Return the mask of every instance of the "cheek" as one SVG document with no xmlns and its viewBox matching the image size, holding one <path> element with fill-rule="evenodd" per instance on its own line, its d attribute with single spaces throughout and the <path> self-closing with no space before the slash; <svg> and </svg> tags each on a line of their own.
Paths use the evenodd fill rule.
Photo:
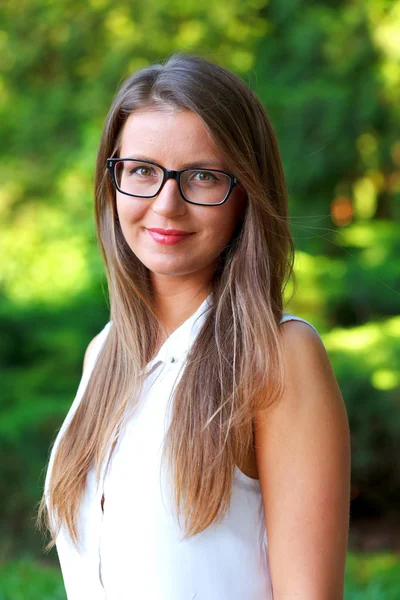
<svg viewBox="0 0 400 600">
<path fill-rule="evenodd" d="M 145 203 L 137 199 L 133 198 L 129 198 L 127 195 L 117 194 L 116 201 L 116 206 L 119 219 L 122 227 L 126 224 L 132 224 L 138 221 L 143 217 L 146 212 L 147 208 Z"/>
<path fill-rule="evenodd" d="M 203 223 L 207 232 L 207 238 L 208 247 L 215 250 L 222 251 L 224 247 L 228 244 L 234 232 L 240 216 L 236 206 L 228 206 L 222 205 L 220 208 L 215 208 L 215 212 L 207 218 L 207 224 Z"/>
</svg>

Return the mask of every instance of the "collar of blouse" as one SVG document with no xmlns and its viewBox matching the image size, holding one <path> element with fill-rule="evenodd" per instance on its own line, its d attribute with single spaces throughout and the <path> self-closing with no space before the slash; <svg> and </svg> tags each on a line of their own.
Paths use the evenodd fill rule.
<svg viewBox="0 0 400 600">
<path fill-rule="evenodd" d="M 157 354 L 145 367 L 144 372 L 148 374 L 159 361 L 164 364 L 181 362 L 188 353 L 202 325 L 207 312 L 211 305 L 211 295 L 210 293 L 197 310 L 172 333 L 165 341 L 160 348 Z"/>
</svg>

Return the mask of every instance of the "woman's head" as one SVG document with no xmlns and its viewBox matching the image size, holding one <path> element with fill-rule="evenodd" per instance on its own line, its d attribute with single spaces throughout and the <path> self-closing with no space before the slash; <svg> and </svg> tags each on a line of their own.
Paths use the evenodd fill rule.
<svg viewBox="0 0 400 600">
<path fill-rule="evenodd" d="M 286 217 L 286 197 L 283 173 L 274 133 L 260 101 L 241 79 L 228 71 L 201 58 L 177 53 L 162 64 L 147 67 L 127 78 L 116 95 L 107 117 L 98 153 L 96 176 L 96 212 L 100 243 L 109 269 L 126 269 L 129 273 L 134 262 L 139 281 L 148 281 L 158 274 L 168 274 L 208 282 L 215 273 L 217 264 L 222 268 L 229 247 L 236 252 L 240 237 L 244 238 L 241 246 L 248 256 L 252 246 L 268 238 L 271 244 L 269 254 L 274 257 L 273 243 L 280 234 L 277 221 Z M 129 158 L 144 158 L 171 170 L 179 170 L 193 165 L 218 169 L 231 173 L 239 181 L 224 204 L 213 206 L 201 206 L 188 203 L 181 197 L 176 180 L 168 179 L 156 197 L 146 199 L 129 196 L 115 189 L 105 163 L 108 157 Z M 148 228 L 176 229 L 193 233 L 175 246 L 162 244 L 149 234 Z M 154 170 L 141 170 L 141 174 L 156 176 Z M 132 165 L 120 163 L 119 167 L 128 168 Z M 158 177 L 163 175 L 158 168 Z"/>
<path fill-rule="evenodd" d="M 120 188 L 126 192 L 116 191 L 116 204 L 119 223 L 126 241 L 133 253 L 149 270 L 151 279 L 170 275 L 202 284 L 210 282 L 218 258 L 231 239 L 238 222 L 244 216 L 245 202 L 245 192 L 236 185 L 227 198 L 231 186 L 231 178 L 218 170 L 227 171 L 224 157 L 199 116 L 192 111 L 167 107 L 151 108 L 135 110 L 128 118 L 122 129 L 119 157 L 132 158 L 113 165 Z M 163 172 L 159 165 L 169 170 L 194 169 L 181 173 L 181 190 L 192 202 L 187 202 L 181 195 L 177 180 L 167 179 L 155 197 L 145 198 L 128 195 L 130 193 L 153 197 L 163 182 Z M 166 238 L 152 229 L 185 231 L 187 235 Z M 223 201 L 226 196 L 226 202 L 214 205 L 208 203 Z M 193 204 L 199 201 L 206 204 Z"/>
<path fill-rule="evenodd" d="M 168 402 L 172 404 L 169 427 L 163 442 L 163 458 L 167 457 L 175 490 L 174 501 L 180 516 L 183 511 L 185 536 L 196 535 L 222 516 L 228 507 L 235 464 L 244 464 L 252 447 L 252 418 L 258 410 L 267 408 L 279 397 L 283 387 L 283 369 L 279 330 L 285 285 L 293 273 L 294 246 L 289 232 L 285 181 L 275 135 L 266 113 L 256 95 L 234 74 L 201 58 L 176 53 L 163 64 L 152 65 L 128 77 L 115 96 L 105 122 L 97 157 L 95 184 L 95 212 L 98 237 L 107 273 L 112 326 L 97 358 L 73 418 L 57 448 L 48 490 L 47 522 L 52 534 L 52 547 L 60 524 L 65 524 L 74 540 L 78 541 L 78 512 L 89 470 L 95 465 L 98 478 L 104 461 L 124 425 L 142 399 L 145 366 L 152 357 L 164 335 L 154 307 L 152 278 L 167 274 L 176 277 L 197 277 L 199 284 L 211 283 L 212 305 L 186 357 L 185 364 Z M 212 206 L 188 203 L 180 196 L 176 180 L 169 178 L 157 194 L 146 193 L 158 189 L 163 169 L 179 171 L 201 160 L 201 166 L 225 171 L 231 183 L 238 181 L 225 203 Z M 156 170 L 141 168 L 136 182 L 129 178 L 129 191 L 145 188 L 147 199 L 117 193 L 107 168 L 107 159 L 133 157 L 159 164 Z M 171 247 L 157 243 L 146 228 L 180 229 L 193 235 Z M 197 201 L 211 198 L 196 175 L 183 183 L 184 193 Z M 47 511 L 43 496 L 39 518 Z M 221 190 L 216 188 L 213 200 L 220 198 Z M 139 176 L 152 178 L 144 184 Z M 128 168 L 128 177 L 137 171 Z"/>
</svg>

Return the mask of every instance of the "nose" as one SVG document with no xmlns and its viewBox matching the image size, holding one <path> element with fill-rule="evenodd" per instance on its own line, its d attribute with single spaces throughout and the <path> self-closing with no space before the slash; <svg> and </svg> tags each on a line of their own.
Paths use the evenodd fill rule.
<svg viewBox="0 0 400 600">
<path fill-rule="evenodd" d="M 155 213 L 164 216 L 179 216 L 185 214 L 187 210 L 187 204 L 182 197 L 179 190 L 178 183 L 175 179 L 170 178 L 165 181 L 163 186 L 156 197 L 154 199 L 152 203 L 152 208 Z"/>
</svg>

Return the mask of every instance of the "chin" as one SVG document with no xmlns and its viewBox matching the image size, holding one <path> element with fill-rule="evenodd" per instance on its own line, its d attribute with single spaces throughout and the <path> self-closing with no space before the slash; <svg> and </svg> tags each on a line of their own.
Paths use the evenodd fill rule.
<svg viewBox="0 0 400 600">
<path fill-rule="evenodd" d="M 186 275 L 190 275 L 196 272 L 204 269 L 204 265 L 192 264 L 188 264 L 188 262 L 183 260 L 179 262 L 176 260 L 174 265 L 172 261 L 169 265 L 164 262 L 164 264 L 152 262 L 143 262 L 143 263 L 151 273 L 158 275 L 182 276 Z"/>
<path fill-rule="evenodd" d="M 155 274 L 164 275 L 181 275 L 192 271 L 187 269 L 187 265 L 179 264 L 163 264 L 146 261 L 141 261 L 150 272 Z"/>
</svg>

